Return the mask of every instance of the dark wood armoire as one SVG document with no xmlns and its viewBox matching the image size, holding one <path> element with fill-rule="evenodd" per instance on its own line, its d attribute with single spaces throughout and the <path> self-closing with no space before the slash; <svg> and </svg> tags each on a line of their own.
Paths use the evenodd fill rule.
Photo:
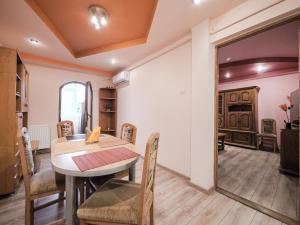
<svg viewBox="0 0 300 225">
<path fill-rule="evenodd" d="M 243 147 L 251 148 L 256 149 L 256 136 L 258 132 L 258 103 L 258 97 L 259 87 L 255 86 L 242 88 L 226 90 L 219 92 L 218 101 L 218 126 L 219 132 L 226 134 L 225 139 L 225 143 Z"/>
</svg>

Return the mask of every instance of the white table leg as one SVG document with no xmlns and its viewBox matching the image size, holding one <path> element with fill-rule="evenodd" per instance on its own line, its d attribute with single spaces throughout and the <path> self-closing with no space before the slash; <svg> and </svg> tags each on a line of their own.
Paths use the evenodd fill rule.
<svg viewBox="0 0 300 225">
<path fill-rule="evenodd" d="M 66 185 L 65 184 L 66 191 L 66 224 L 69 225 L 74 225 L 75 223 L 75 218 L 76 214 L 75 209 L 76 209 L 75 204 L 75 179 L 73 176 L 69 176 L 67 174 L 65 179 Z"/>
</svg>

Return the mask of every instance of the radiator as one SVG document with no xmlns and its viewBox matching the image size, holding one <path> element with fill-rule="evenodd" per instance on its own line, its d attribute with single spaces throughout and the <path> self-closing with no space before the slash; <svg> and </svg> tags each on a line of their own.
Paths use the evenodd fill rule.
<svg viewBox="0 0 300 225">
<path fill-rule="evenodd" d="M 29 126 L 29 133 L 31 137 L 31 140 L 38 140 L 39 142 L 39 149 L 43 149 L 50 148 L 50 129 L 48 124 L 42 124 L 40 125 L 33 125 Z"/>
</svg>

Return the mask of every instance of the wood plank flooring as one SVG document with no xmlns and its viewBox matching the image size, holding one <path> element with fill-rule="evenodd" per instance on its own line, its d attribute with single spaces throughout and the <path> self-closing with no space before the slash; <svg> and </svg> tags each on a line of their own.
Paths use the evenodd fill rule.
<svg viewBox="0 0 300 225">
<path fill-rule="evenodd" d="M 298 192 L 298 187 L 299 181 L 298 177 L 290 176 L 279 173 L 278 169 L 280 161 L 279 154 L 269 152 L 252 150 L 226 145 L 224 152 L 219 153 L 219 163 L 218 186 L 233 193 L 252 201 L 260 204 L 266 207 L 295 219 L 297 218 Z"/>
<path fill-rule="evenodd" d="M 263 214 L 241 204 L 225 196 L 215 192 L 210 195 L 206 195 L 189 185 L 188 181 L 168 171 L 158 167 L 157 171 L 155 195 L 155 224 L 158 225 L 282 225 L 282 223 Z M 24 224 L 24 189 L 22 184 L 16 194 L 0 198 L 0 225 L 19 225 Z M 51 206 L 35 213 L 35 224 L 40 225 L 44 225 L 52 221 L 64 217 L 64 203 Z M 142 160 L 137 164 L 137 182 L 141 182 L 142 166 Z M 42 154 L 42 166 L 50 166 L 49 158 L 49 154 Z"/>
</svg>

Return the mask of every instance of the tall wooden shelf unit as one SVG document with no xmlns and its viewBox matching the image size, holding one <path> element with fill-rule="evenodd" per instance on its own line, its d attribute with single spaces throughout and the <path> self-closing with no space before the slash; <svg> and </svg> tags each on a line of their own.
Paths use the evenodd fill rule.
<svg viewBox="0 0 300 225">
<path fill-rule="evenodd" d="M 112 88 L 100 88 L 99 91 L 99 125 L 101 128 L 101 133 L 108 134 L 115 136 L 116 136 L 116 127 L 117 101 L 117 93 L 116 89 Z"/>
<path fill-rule="evenodd" d="M 21 168 L 19 156 L 19 150 L 17 140 L 17 131 L 23 127 L 28 125 L 28 87 L 29 75 L 17 51 L 17 50 L 0 47 L 0 101 L 1 105 L 0 110 L 0 181 L 0 195 L 8 194 L 14 192 L 18 186 L 21 176 Z"/>
<path fill-rule="evenodd" d="M 226 134 L 225 139 L 225 143 L 238 146 L 249 148 L 256 149 L 256 136 L 258 132 L 258 97 L 259 87 L 255 86 L 221 91 L 220 90 L 218 98 L 218 126 L 219 132 Z"/>
</svg>

